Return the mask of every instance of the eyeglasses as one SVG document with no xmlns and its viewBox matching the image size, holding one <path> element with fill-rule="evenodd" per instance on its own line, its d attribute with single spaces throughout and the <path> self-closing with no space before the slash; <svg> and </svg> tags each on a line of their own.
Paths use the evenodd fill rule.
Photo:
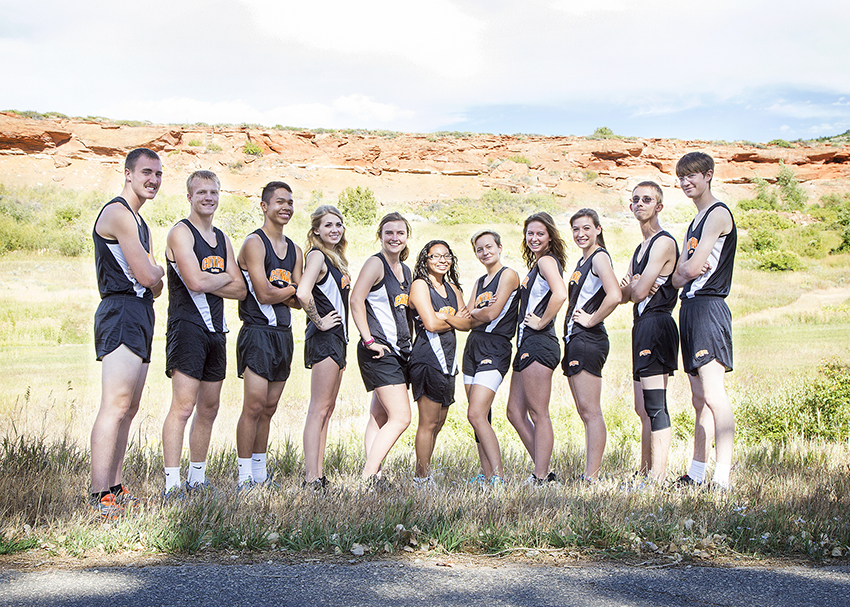
<svg viewBox="0 0 850 607">
<path fill-rule="evenodd" d="M 687 175 L 679 177 L 678 178 L 678 179 L 680 183 L 686 181 L 692 183 L 701 175 L 703 175 L 703 173 L 692 173 Z"/>
<path fill-rule="evenodd" d="M 647 196 L 642 197 L 635 196 L 630 199 L 631 202 L 635 204 L 642 202 L 646 204 L 649 204 L 655 201 L 655 199 L 651 197 Z"/>
<path fill-rule="evenodd" d="M 453 260 L 453 256 L 450 254 L 432 254 L 427 256 L 428 259 L 434 261 L 439 261 L 444 260 L 449 262 Z"/>
</svg>

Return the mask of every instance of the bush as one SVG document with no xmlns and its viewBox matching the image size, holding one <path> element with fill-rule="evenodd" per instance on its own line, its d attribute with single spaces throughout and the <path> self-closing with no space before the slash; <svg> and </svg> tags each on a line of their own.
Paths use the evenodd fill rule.
<svg viewBox="0 0 850 607">
<path fill-rule="evenodd" d="M 193 147 L 198 147 L 202 145 L 202 144 L 201 140 L 193 139 L 188 141 L 187 145 Z"/>
<path fill-rule="evenodd" d="M 206 151 L 209 152 L 214 153 L 221 152 L 223 148 L 219 145 L 215 143 L 209 143 L 206 147 Z"/>
<path fill-rule="evenodd" d="M 780 197 L 783 203 L 782 208 L 785 210 L 802 210 L 805 206 L 805 204 L 808 199 L 808 195 L 800 185 L 793 170 L 783 163 L 777 177 L 777 185 L 780 191 Z"/>
<path fill-rule="evenodd" d="M 620 139 L 621 137 L 617 135 L 608 127 L 602 126 L 604 127 L 598 127 L 587 139 Z"/>
<path fill-rule="evenodd" d="M 354 188 L 348 187 L 340 193 L 338 198 L 339 204 L 339 208 L 343 215 L 346 222 L 355 225 L 368 225 L 375 222 L 377 214 L 377 202 L 373 192 L 369 187 L 363 188 L 359 186 Z"/>
<path fill-rule="evenodd" d="M 771 251 L 779 249 L 779 242 L 776 233 L 770 229 L 761 227 L 753 230 L 749 234 L 749 242 L 744 243 L 743 249 L 761 252 Z"/>
<path fill-rule="evenodd" d="M 742 210 L 773 210 L 777 208 L 777 195 L 771 190 L 768 182 L 762 178 L 755 177 L 750 181 L 756 185 L 756 197 L 753 199 L 745 199 L 738 202 L 738 208 Z"/>
<path fill-rule="evenodd" d="M 246 155 L 258 156 L 262 156 L 262 150 L 259 145 L 258 145 L 253 142 L 249 141 L 244 144 L 243 151 Z"/>
<path fill-rule="evenodd" d="M 799 256 L 795 253 L 789 251 L 769 250 L 760 254 L 757 269 L 768 271 L 789 271 L 802 270 L 804 266 Z"/>
<path fill-rule="evenodd" d="M 768 145 L 780 147 L 785 148 L 790 148 L 795 147 L 791 143 L 786 140 L 782 139 L 775 139 L 768 142 Z"/>
<path fill-rule="evenodd" d="M 508 160 L 520 164 L 524 164 L 530 167 L 532 163 L 531 163 L 530 159 L 525 156 L 520 155 L 509 156 Z"/>
<path fill-rule="evenodd" d="M 736 215 L 736 224 L 738 228 L 749 230 L 762 228 L 776 231 L 790 229 L 794 227 L 793 222 L 775 212 L 759 210 L 747 210 Z"/>
</svg>

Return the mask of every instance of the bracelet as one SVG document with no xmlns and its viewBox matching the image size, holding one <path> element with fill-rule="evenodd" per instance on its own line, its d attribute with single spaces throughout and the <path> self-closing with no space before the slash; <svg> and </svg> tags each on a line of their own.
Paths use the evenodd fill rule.
<svg viewBox="0 0 850 607">
<path fill-rule="evenodd" d="M 361 343 L 363 347 L 367 347 L 374 343 L 375 342 L 375 338 L 373 337 L 368 340 L 369 341 L 363 340 L 361 338 Z"/>
</svg>

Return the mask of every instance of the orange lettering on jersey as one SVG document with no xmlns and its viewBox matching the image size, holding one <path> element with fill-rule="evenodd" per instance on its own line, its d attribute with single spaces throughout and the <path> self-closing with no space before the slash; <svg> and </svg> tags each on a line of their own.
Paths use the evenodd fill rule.
<svg viewBox="0 0 850 607">
<path fill-rule="evenodd" d="M 579 281 L 581 277 L 581 272 L 577 270 L 575 271 L 574 271 L 570 277 L 569 283 L 572 284 L 578 284 Z"/>
<path fill-rule="evenodd" d="M 647 356 L 651 354 L 651 350 L 647 349 L 643 349 L 645 350 L 640 351 L 639 356 L 644 357 L 642 356 Z"/>
<path fill-rule="evenodd" d="M 488 291 L 479 294 L 475 301 L 474 306 L 476 308 L 480 308 L 488 306 L 495 298 L 495 293 Z"/>
<path fill-rule="evenodd" d="M 492 359 L 487 358 L 489 359 L 484 359 L 480 361 L 479 365 L 490 364 L 494 363 L 493 362 Z M 526 355 L 527 357 L 527 354 Z"/>
<path fill-rule="evenodd" d="M 688 241 L 687 245 L 688 253 L 689 256 L 693 254 L 698 245 L 698 241 L 695 237 L 691 237 Z"/>
<path fill-rule="evenodd" d="M 345 289 L 349 288 L 350 284 L 350 278 L 347 274 L 343 274 L 341 280 L 341 289 L 345 290 Z"/>
<path fill-rule="evenodd" d="M 456 310 L 451 306 L 444 306 L 438 311 L 450 316 L 454 316 L 456 314 Z"/>
<path fill-rule="evenodd" d="M 395 298 L 394 303 L 394 307 L 403 307 L 408 305 L 409 298 L 407 293 L 401 293 Z"/>
<path fill-rule="evenodd" d="M 704 349 L 703 349 L 699 351 L 695 354 L 696 359 L 697 358 L 701 358 L 708 355 L 709 354 L 708 350 Z"/>
<path fill-rule="evenodd" d="M 269 278 L 269 282 L 273 283 L 276 281 L 283 281 L 288 284 L 291 283 L 291 272 L 288 270 L 280 268 L 271 271 Z"/>
<path fill-rule="evenodd" d="M 223 272 L 225 269 L 225 262 L 223 258 L 219 256 L 208 256 L 203 259 L 201 263 L 201 271 L 207 271 L 214 274 Z"/>
</svg>

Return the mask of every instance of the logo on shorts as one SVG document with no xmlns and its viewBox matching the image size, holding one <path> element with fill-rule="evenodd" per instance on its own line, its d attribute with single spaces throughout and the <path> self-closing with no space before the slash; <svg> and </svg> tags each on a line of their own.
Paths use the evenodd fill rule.
<svg viewBox="0 0 850 607">
<path fill-rule="evenodd" d="M 444 306 L 438 311 L 447 315 L 452 316 L 456 315 L 456 309 L 451 306 Z"/>
<path fill-rule="evenodd" d="M 521 355 L 520 360 L 523 360 L 530 356 L 530 353 L 526 352 Z"/>
<path fill-rule="evenodd" d="M 341 280 L 341 289 L 344 290 L 350 287 L 350 278 L 347 274 L 343 274 Z"/>
<path fill-rule="evenodd" d="M 488 364 L 492 364 L 493 363 L 492 359 L 487 358 L 480 361 L 480 365 Z M 527 353 L 523 356 L 527 356 L 529 354 Z"/>
<path fill-rule="evenodd" d="M 642 356 L 647 356 L 651 354 L 651 350 L 649 349 L 645 349 L 641 351 L 640 350 L 639 356 L 644 357 Z"/>
<path fill-rule="evenodd" d="M 480 293 L 475 300 L 474 307 L 479 308 L 488 306 L 494 299 L 494 293 L 490 291 Z"/>
<path fill-rule="evenodd" d="M 272 270 L 269 276 L 269 282 L 273 284 L 277 281 L 282 281 L 287 284 L 291 283 L 291 271 L 281 268 L 277 268 Z"/>
<path fill-rule="evenodd" d="M 701 358 L 708 355 L 709 351 L 705 349 L 702 349 L 695 354 L 695 358 Z"/>
<path fill-rule="evenodd" d="M 394 307 L 403 307 L 408 305 L 409 298 L 407 293 L 402 293 L 397 295 L 394 301 Z"/>
<path fill-rule="evenodd" d="M 203 259 L 201 263 L 201 271 L 207 271 L 214 274 L 220 273 L 225 271 L 225 262 L 223 258 L 219 256 L 208 256 Z"/>
<path fill-rule="evenodd" d="M 581 273 L 579 270 L 575 270 L 570 277 L 569 283 L 572 284 L 578 284 L 581 278 Z"/>
<path fill-rule="evenodd" d="M 688 240 L 687 247 L 688 253 L 688 257 L 690 257 L 694 252 L 698 245 L 698 241 L 696 237 L 692 237 Z"/>
<path fill-rule="evenodd" d="M 573 360 L 569 362 L 569 366 L 572 367 L 577 366 L 580 364 L 578 360 Z"/>
</svg>

